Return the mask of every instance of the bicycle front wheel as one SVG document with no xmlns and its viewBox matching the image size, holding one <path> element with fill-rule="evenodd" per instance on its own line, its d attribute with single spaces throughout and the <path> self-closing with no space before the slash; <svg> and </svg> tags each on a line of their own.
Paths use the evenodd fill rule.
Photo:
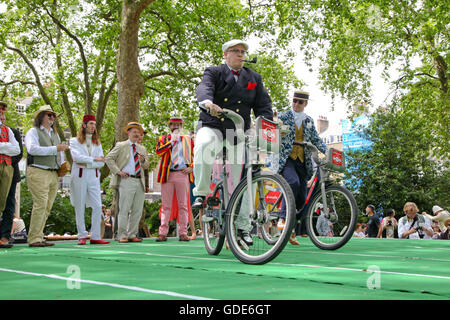
<svg viewBox="0 0 450 320">
<path fill-rule="evenodd" d="M 307 214 L 306 223 L 307 232 L 312 242 L 319 248 L 325 250 L 334 250 L 339 248 L 346 244 L 353 235 L 357 220 L 357 204 L 352 194 L 344 187 L 336 185 L 326 186 L 325 192 L 326 196 L 326 203 L 328 207 L 328 213 L 324 209 L 324 200 L 321 192 L 318 192 L 313 198 Z"/>
<path fill-rule="evenodd" d="M 295 223 L 295 205 L 294 196 L 289 185 L 283 177 L 277 174 L 262 171 L 253 175 L 252 184 L 253 203 L 250 205 L 249 200 L 247 179 L 243 180 L 236 188 L 230 200 L 227 211 L 226 225 L 228 242 L 233 253 L 240 261 L 249 264 L 263 264 L 268 262 L 275 258 L 283 249 L 288 241 Z M 283 230 L 273 231 L 277 230 L 276 225 L 283 202 L 285 203 L 285 226 Z M 243 231 L 249 232 L 252 239 L 252 243 L 244 242 Z M 248 209 L 252 206 L 251 210 Z"/>
</svg>

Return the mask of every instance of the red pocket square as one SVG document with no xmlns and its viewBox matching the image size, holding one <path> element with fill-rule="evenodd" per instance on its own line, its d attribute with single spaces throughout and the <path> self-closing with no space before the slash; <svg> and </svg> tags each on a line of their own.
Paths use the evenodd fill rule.
<svg viewBox="0 0 450 320">
<path fill-rule="evenodd" d="M 247 89 L 250 90 L 252 90 L 256 88 L 257 83 L 255 82 L 256 83 L 249 82 L 248 85 Z"/>
</svg>

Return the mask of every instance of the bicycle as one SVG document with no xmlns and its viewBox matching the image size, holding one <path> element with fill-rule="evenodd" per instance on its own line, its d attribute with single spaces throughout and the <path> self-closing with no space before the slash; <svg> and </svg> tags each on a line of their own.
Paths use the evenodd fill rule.
<svg viewBox="0 0 450 320">
<path fill-rule="evenodd" d="M 205 247 L 208 253 L 214 255 L 219 254 L 226 239 L 235 257 L 246 264 L 264 264 L 275 258 L 285 247 L 295 223 L 295 204 L 294 197 L 289 185 L 281 175 L 268 171 L 261 170 L 265 165 L 261 156 L 263 152 L 270 152 L 277 151 L 279 140 L 279 132 L 276 123 L 262 117 L 256 118 L 256 135 L 244 135 L 244 120 L 239 114 L 224 108 L 221 116 L 231 119 L 235 123 L 237 139 L 243 139 L 246 158 L 245 169 L 246 175 L 235 188 L 231 195 L 228 189 L 226 164 L 227 156 L 227 150 L 223 139 L 222 166 L 223 179 L 217 183 L 210 196 L 206 200 L 206 205 L 202 219 L 204 234 Z M 262 238 L 258 236 L 258 231 L 276 215 L 280 212 L 278 206 L 273 206 L 268 195 L 269 191 L 263 186 L 271 184 L 277 192 L 277 202 L 284 200 L 286 204 L 286 229 L 273 237 L 273 241 L 269 243 Z M 239 229 L 240 224 L 243 220 L 248 222 L 251 228 L 250 233 L 252 237 L 253 244 L 249 245 L 242 239 L 242 233 Z"/>
<path fill-rule="evenodd" d="M 344 186 L 333 184 L 330 175 L 334 172 L 343 172 L 345 169 L 345 161 L 343 152 L 336 149 L 330 148 L 327 153 L 325 159 L 321 160 L 318 155 L 318 150 L 314 145 L 309 142 L 294 142 L 294 145 L 300 145 L 311 149 L 313 159 L 317 166 L 312 178 L 312 185 L 305 201 L 304 206 L 310 203 L 309 207 L 306 214 L 306 231 L 312 242 L 319 248 L 325 250 L 335 250 L 346 244 L 352 236 L 356 226 L 358 211 L 356 202 L 352 194 Z M 273 243 L 272 235 L 277 232 L 267 228 L 262 228 L 263 237 L 268 243 Z M 314 191 L 318 181 L 318 172 L 321 178 L 320 185 L 320 190 Z M 275 216 L 272 219 L 274 224 L 279 217 Z M 272 232 L 265 232 L 268 230 Z"/>
</svg>

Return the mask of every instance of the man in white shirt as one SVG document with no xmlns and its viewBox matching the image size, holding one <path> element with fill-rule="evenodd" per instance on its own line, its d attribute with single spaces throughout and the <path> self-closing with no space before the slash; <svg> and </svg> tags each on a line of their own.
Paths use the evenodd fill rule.
<svg viewBox="0 0 450 320">
<path fill-rule="evenodd" d="M 28 151 L 27 166 L 27 185 L 33 199 L 33 205 L 29 229 L 28 242 L 30 247 L 43 247 L 55 245 L 51 243 L 44 242 L 44 228 L 52 207 L 58 188 L 58 176 L 57 171 L 63 162 L 64 157 L 63 152 L 69 148 L 67 145 L 61 143 L 58 135 L 53 127 L 56 118 L 56 114 L 49 105 L 44 105 L 37 110 L 34 114 L 34 126 L 26 133 L 25 140 L 25 145 Z"/>
<path fill-rule="evenodd" d="M 398 232 L 399 238 L 406 239 L 432 239 L 433 233 L 431 226 L 424 218 L 422 215 L 418 215 L 419 210 L 416 204 L 412 202 L 407 202 L 404 207 L 404 211 L 405 215 L 399 219 L 398 226 Z"/>
<path fill-rule="evenodd" d="M 14 134 L 10 128 L 5 125 L 5 116 L 7 105 L 5 102 L 0 101 L 0 218 L 5 208 L 6 204 L 7 197 L 9 193 L 13 177 L 14 171 L 12 164 L 12 157 L 20 154 L 20 147 L 18 142 L 15 138 Z"/>
</svg>

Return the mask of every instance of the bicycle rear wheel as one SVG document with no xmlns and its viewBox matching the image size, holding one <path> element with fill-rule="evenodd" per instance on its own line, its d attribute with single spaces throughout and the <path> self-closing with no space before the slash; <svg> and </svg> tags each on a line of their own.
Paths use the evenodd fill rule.
<svg viewBox="0 0 450 320">
<path fill-rule="evenodd" d="M 312 198 L 310 207 L 307 214 L 306 221 L 307 232 L 312 242 L 319 248 L 325 250 L 334 250 L 339 248 L 346 244 L 352 236 L 357 222 L 357 204 L 352 194 L 344 187 L 336 185 L 331 185 L 326 187 L 325 191 L 326 197 L 326 201 L 328 208 L 328 212 L 324 212 L 323 206 L 324 200 L 320 191 Z"/>
<path fill-rule="evenodd" d="M 224 219 L 225 217 L 224 210 L 223 195 L 222 188 L 219 186 L 216 193 L 215 192 L 215 197 L 220 200 L 220 203 L 214 207 L 209 205 L 204 209 L 204 213 L 202 218 L 203 232 L 203 236 L 205 247 L 208 253 L 212 255 L 218 255 L 220 252 L 223 246 L 225 238 L 225 223 Z"/>
<path fill-rule="evenodd" d="M 247 181 L 243 180 L 236 188 L 230 200 L 228 207 L 226 222 L 227 233 L 227 237 L 230 248 L 235 256 L 241 261 L 248 264 L 263 264 L 268 262 L 275 258 L 283 249 L 288 241 L 295 223 L 295 203 L 293 193 L 285 179 L 281 176 L 277 174 L 262 171 L 253 175 L 252 182 L 252 192 L 254 196 L 254 202 L 252 210 L 249 210 L 248 189 Z M 276 233 L 272 233 L 274 221 L 278 218 L 281 205 L 281 201 L 285 201 L 286 209 L 285 228 Z M 241 236 L 240 230 L 249 231 L 253 241 L 253 245 L 249 245 L 244 242 Z"/>
</svg>

